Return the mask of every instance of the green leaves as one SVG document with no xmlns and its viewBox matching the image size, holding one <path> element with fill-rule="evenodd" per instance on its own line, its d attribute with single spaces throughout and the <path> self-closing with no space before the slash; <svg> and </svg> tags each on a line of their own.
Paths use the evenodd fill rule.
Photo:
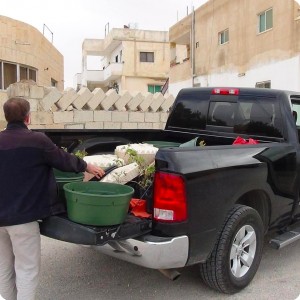
<svg viewBox="0 0 300 300">
<path fill-rule="evenodd" d="M 83 150 L 79 150 L 75 151 L 74 155 L 82 159 L 88 154 L 85 150 L 84 148 Z"/>
<path fill-rule="evenodd" d="M 139 181 L 137 182 L 142 188 L 146 188 L 153 183 L 153 176 L 155 171 L 155 167 L 154 163 L 150 164 L 151 165 L 146 165 L 145 160 L 143 157 L 138 154 L 136 150 L 129 148 L 126 150 L 126 154 L 129 155 L 129 162 L 134 163 L 134 162 L 138 165 L 140 174 Z"/>
</svg>

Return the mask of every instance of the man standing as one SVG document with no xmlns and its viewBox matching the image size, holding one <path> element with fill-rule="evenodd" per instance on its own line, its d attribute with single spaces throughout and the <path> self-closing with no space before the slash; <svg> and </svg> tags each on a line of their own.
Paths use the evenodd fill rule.
<svg viewBox="0 0 300 300">
<path fill-rule="evenodd" d="M 41 247 L 39 227 L 36 221 L 64 211 L 63 204 L 58 201 L 56 183 L 53 171 L 53 167 L 62 171 L 77 172 L 88 172 L 99 178 L 104 175 L 104 171 L 100 168 L 87 163 L 73 155 L 57 147 L 45 134 L 29 130 L 27 126 L 30 122 L 30 106 L 28 101 L 22 98 L 11 98 L 4 103 L 3 108 L 8 127 L 0 133 L 0 295 L 7 300 L 34 300 L 36 291 L 40 267 Z"/>
</svg>

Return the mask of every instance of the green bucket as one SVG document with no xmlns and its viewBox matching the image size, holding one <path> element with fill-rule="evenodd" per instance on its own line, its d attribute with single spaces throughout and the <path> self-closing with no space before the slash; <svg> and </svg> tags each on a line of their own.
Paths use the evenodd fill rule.
<svg viewBox="0 0 300 300">
<path fill-rule="evenodd" d="M 146 141 L 142 142 L 145 143 L 153 145 L 153 146 L 158 148 L 175 147 L 179 147 L 180 143 L 175 142 L 163 141 Z"/>
<path fill-rule="evenodd" d="M 98 182 L 93 181 L 91 182 L 73 182 L 64 185 L 65 196 L 67 201 L 67 211 L 69 219 L 75 222 L 87 225 L 102 226 L 109 226 L 123 223 L 127 215 L 130 201 L 134 192 L 133 188 L 129 186 L 114 183 Z"/>
<path fill-rule="evenodd" d="M 83 181 L 84 175 L 83 173 L 65 172 L 61 171 L 57 169 L 53 169 L 58 188 L 58 194 L 59 200 L 63 202 L 64 203 L 66 203 L 65 194 L 63 188 L 64 185 L 68 183 L 75 182 L 81 182 Z"/>
</svg>

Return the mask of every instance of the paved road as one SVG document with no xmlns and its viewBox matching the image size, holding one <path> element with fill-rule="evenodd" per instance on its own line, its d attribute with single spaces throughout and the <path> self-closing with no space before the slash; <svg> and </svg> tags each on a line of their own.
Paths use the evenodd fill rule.
<svg viewBox="0 0 300 300">
<path fill-rule="evenodd" d="M 271 248 L 265 243 L 263 258 L 259 270 L 251 284 L 241 292 L 235 295 L 224 295 L 207 288 L 200 279 L 197 266 L 188 267 L 182 270 L 182 274 L 180 278 L 172 282 L 157 271 L 147 269 L 124 262 L 96 252 L 91 249 L 42 237 L 42 269 L 41 280 L 36 300 L 92 300 L 105 299 L 109 300 L 146 299 L 167 300 L 192 299 L 241 299 L 245 300 L 266 299 L 294 300 L 300 295 L 300 241 L 278 251 Z"/>
</svg>

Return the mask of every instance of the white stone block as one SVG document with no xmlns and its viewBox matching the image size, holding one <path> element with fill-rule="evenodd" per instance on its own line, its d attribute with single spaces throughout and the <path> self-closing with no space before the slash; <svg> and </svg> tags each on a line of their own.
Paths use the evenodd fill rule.
<svg viewBox="0 0 300 300">
<path fill-rule="evenodd" d="M 53 115 L 51 112 L 47 112 L 42 111 L 38 112 L 31 112 L 30 117 L 32 126 L 33 125 L 40 125 L 53 124 Z"/>
<path fill-rule="evenodd" d="M 117 122 L 104 122 L 104 129 L 121 129 L 121 123 Z"/>
<path fill-rule="evenodd" d="M 143 112 L 129 112 L 129 122 L 144 122 L 145 120 L 145 113 Z"/>
<path fill-rule="evenodd" d="M 84 124 L 66 124 L 65 127 L 65 129 L 84 129 Z"/>
<path fill-rule="evenodd" d="M 44 110 L 47 111 L 51 110 L 51 109 L 55 103 L 59 101 L 59 100 L 62 96 L 62 93 L 57 90 L 56 88 L 52 88 L 50 91 L 40 102 L 41 105 Z"/>
<path fill-rule="evenodd" d="M 30 98 L 37 99 L 43 99 L 44 95 L 45 95 L 44 91 L 44 87 L 35 85 L 31 85 L 30 88 Z"/>
<path fill-rule="evenodd" d="M 0 89 L 0 102 L 3 106 L 3 104 L 8 98 L 6 91 L 1 91 Z"/>
<path fill-rule="evenodd" d="M 165 125 L 164 123 L 153 123 L 153 129 L 164 129 Z"/>
<path fill-rule="evenodd" d="M 74 121 L 74 115 L 73 111 L 56 111 L 58 112 L 53 112 L 53 115 L 54 123 L 73 123 Z"/>
<path fill-rule="evenodd" d="M 102 110 L 98 111 L 94 111 L 94 121 L 97 122 L 97 121 L 110 122 L 112 121 L 112 112 L 110 111 L 105 111 Z"/>
<path fill-rule="evenodd" d="M 114 107 L 119 111 L 126 111 L 126 108 L 125 108 L 127 104 L 132 98 L 131 94 L 127 91 L 123 91 L 119 93 L 120 97 L 114 104 Z"/>
<path fill-rule="evenodd" d="M 132 94 L 132 98 L 126 105 L 127 110 L 134 111 L 136 111 L 138 107 L 142 102 L 144 99 L 143 95 L 139 92 L 133 92 Z"/>
<path fill-rule="evenodd" d="M 79 110 L 82 109 L 93 96 L 93 95 L 88 88 L 84 87 L 77 92 L 78 97 L 72 103 L 75 108 Z"/>
<path fill-rule="evenodd" d="M 138 127 L 138 123 L 132 122 L 125 122 L 121 124 L 121 129 L 137 129 Z"/>
<path fill-rule="evenodd" d="M 124 161 L 118 158 L 116 155 L 112 154 L 100 154 L 96 155 L 90 155 L 86 156 L 83 158 L 85 162 L 93 165 L 98 166 L 102 168 L 107 168 L 113 166 L 122 166 L 124 165 Z"/>
<path fill-rule="evenodd" d="M 32 130 L 39 129 L 45 129 L 46 127 L 46 125 L 40 125 L 34 124 L 36 125 L 28 125 L 28 129 Z"/>
<path fill-rule="evenodd" d="M 74 122 L 80 123 L 81 122 L 91 122 L 93 121 L 93 117 L 94 117 L 93 111 L 84 111 L 74 110 Z"/>
<path fill-rule="evenodd" d="M 12 84 L 7 88 L 7 92 L 8 98 L 15 97 L 26 97 L 26 98 L 30 96 L 30 85 L 32 85 L 32 83 L 31 82 L 27 82 L 23 83 L 21 82 L 17 82 Z M 36 83 L 33 84 L 36 85 Z"/>
<path fill-rule="evenodd" d="M 162 102 L 161 107 L 162 111 L 167 112 L 171 109 L 170 108 L 173 104 L 175 99 L 173 95 L 168 95 L 165 99 L 163 103 Z"/>
<path fill-rule="evenodd" d="M 145 123 L 138 123 L 138 129 L 153 129 L 153 123 L 147 123 L 143 122 Z"/>
<path fill-rule="evenodd" d="M 142 165 L 146 166 L 154 162 L 156 153 L 157 153 L 158 149 L 158 148 L 153 146 L 152 144 L 140 143 L 134 143 L 136 144 L 122 145 L 116 146 L 115 151 L 115 155 L 119 158 L 123 159 L 126 165 L 127 164 L 131 162 L 131 160 L 130 155 L 126 151 L 130 149 L 136 151 L 137 154 L 142 157 L 144 161 L 140 163 L 142 163 Z"/>
<path fill-rule="evenodd" d="M 136 163 L 132 163 L 132 164 L 127 165 L 116 169 L 111 172 L 102 179 L 99 181 L 104 182 L 108 182 L 115 183 L 124 184 L 132 180 L 138 176 L 139 176 L 140 170 L 139 172 L 139 167 Z"/>
<path fill-rule="evenodd" d="M 152 94 L 148 92 L 147 93 L 143 93 L 144 100 L 140 103 L 138 107 L 141 111 L 146 111 L 144 112 L 148 111 L 151 104 L 154 99 L 153 98 L 153 94 Z"/>
<path fill-rule="evenodd" d="M 65 124 L 63 123 L 59 123 L 55 124 L 49 124 L 45 125 L 45 128 L 50 129 L 64 129 Z"/>
<path fill-rule="evenodd" d="M 169 113 L 163 112 L 161 112 L 160 115 L 160 122 L 165 123 L 167 122 L 169 115 Z"/>
<path fill-rule="evenodd" d="M 162 94 L 160 93 L 155 93 L 153 96 L 153 100 L 151 104 L 150 105 L 150 110 L 154 112 L 157 112 L 164 101 L 165 100 Z"/>
<path fill-rule="evenodd" d="M 31 112 L 35 111 L 35 112 L 39 110 L 39 103 L 40 101 L 36 99 L 27 99 L 30 104 L 30 110 Z"/>
<path fill-rule="evenodd" d="M 120 97 L 116 92 L 114 89 L 110 89 L 106 94 L 106 97 L 101 101 L 100 106 L 105 110 L 109 110 Z"/>
<path fill-rule="evenodd" d="M 74 89 L 69 88 L 64 91 L 63 95 L 59 100 L 57 103 L 57 106 L 63 111 L 64 111 L 75 101 L 78 96 Z"/>
<path fill-rule="evenodd" d="M 104 122 L 89 122 L 85 123 L 85 129 L 103 129 L 104 127 Z"/>
<path fill-rule="evenodd" d="M 97 88 L 93 90 L 92 94 L 92 98 L 87 102 L 87 106 L 92 110 L 95 110 L 99 105 L 105 98 L 106 96 L 102 89 L 101 88 Z"/>
<path fill-rule="evenodd" d="M 53 113 L 54 112 L 59 111 L 59 109 L 54 103 L 50 109 Z"/>
<path fill-rule="evenodd" d="M 158 113 L 146 112 L 145 115 L 145 122 L 149 122 L 156 123 L 160 122 L 160 114 Z"/>
<path fill-rule="evenodd" d="M 64 129 L 64 125 L 66 125 L 61 123 L 59 124 L 55 124 L 39 125 L 29 125 L 28 128 L 30 129 L 34 129 L 32 130 L 37 129 Z"/>
<path fill-rule="evenodd" d="M 128 112 L 124 112 L 114 111 L 112 113 L 112 122 L 128 122 L 129 116 L 128 118 L 129 113 Z"/>
</svg>

